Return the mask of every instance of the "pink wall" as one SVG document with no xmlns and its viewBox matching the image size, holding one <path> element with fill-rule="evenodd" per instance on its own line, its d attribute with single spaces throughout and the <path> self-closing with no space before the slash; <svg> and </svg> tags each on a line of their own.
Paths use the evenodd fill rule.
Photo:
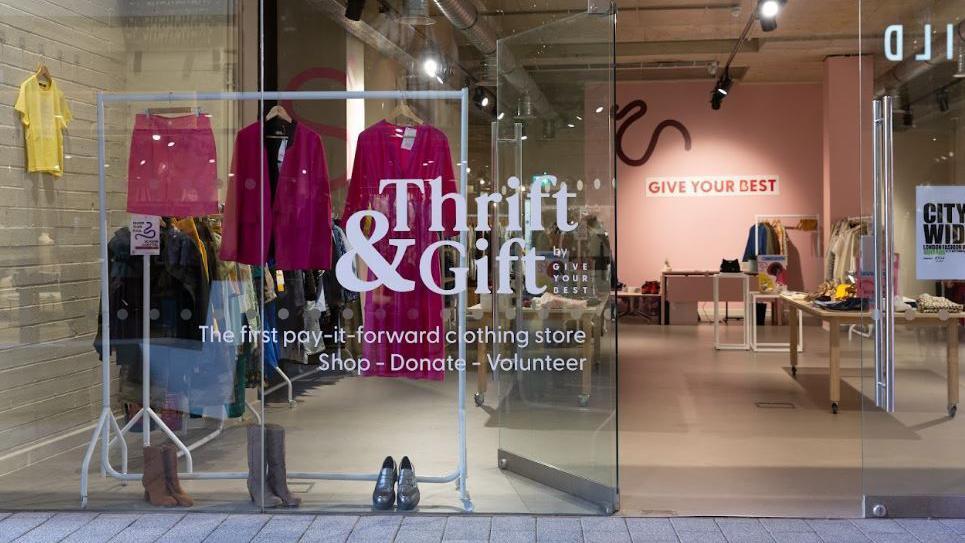
<svg viewBox="0 0 965 543">
<path fill-rule="evenodd" d="M 651 160 L 636 168 L 618 161 L 618 271 L 620 280 L 632 286 L 658 278 L 666 257 L 674 269 L 718 269 L 721 258 L 741 258 L 755 214 L 799 213 L 822 214 L 823 141 L 822 84 L 735 84 L 720 111 L 712 111 L 709 101 L 711 82 L 643 82 L 617 84 L 617 103 L 622 105 L 638 98 L 647 101 L 648 113 L 631 126 L 624 139 L 624 150 L 632 157 L 641 157 L 657 124 L 669 118 L 682 122 L 690 131 L 693 141 L 692 149 L 686 152 L 680 134 L 671 128 L 663 132 Z M 780 176 L 781 192 L 779 196 L 704 197 L 700 198 L 645 198 L 645 177 L 656 176 L 742 175 L 773 174 Z M 812 288 L 821 281 L 823 252 L 816 233 L 791 232 L 792 258 L 792 288 Z"/>
</svg>

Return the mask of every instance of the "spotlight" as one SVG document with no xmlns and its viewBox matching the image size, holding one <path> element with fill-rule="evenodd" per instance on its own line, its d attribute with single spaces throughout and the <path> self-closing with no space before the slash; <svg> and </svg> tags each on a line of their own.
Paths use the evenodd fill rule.
<svg viewBox="0 0 965 543">
<path fill-rule="evenodd" d="M 422 66 L 424 72 L 428 77 L 433 78 L 437 77 L 439 72 L 439 62 L 435 58 L 431 57 L 427 57 L 423 62 Z"/>
<path fill-rule="evenodd" d="M 350 20 L 355 21 L 360 21 L 365 5 L 365 0 L 348 0 L 346 6 L 345 17 Z"/>
<path fill-rule="evenodd" d="M 718 79 L 712 92 L 711 101 L 713 111 L 714 110 L 719 110 L 721 107 L 723 99 L 728 95 L 733 83 L 728 71 L 724 71 L 726 72 Z"/>
<path fill-rule="evenodd" d="M 777 26 L 776 18 L 787 0 L 758 0 L 757 15 L 763 31 L 768 32 L 775 30 Z"/>
<path fill-rule="evenodd" d="M 488 111 L 491 105 L 493 105 L 494 101 L 489 92 L 485 87 L 477 86 L 473 92 L 473 102 L 481 109 Z"/>
</svg>

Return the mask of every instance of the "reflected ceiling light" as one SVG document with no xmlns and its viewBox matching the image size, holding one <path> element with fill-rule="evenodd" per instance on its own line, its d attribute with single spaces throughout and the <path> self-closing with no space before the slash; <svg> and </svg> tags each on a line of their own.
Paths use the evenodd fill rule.
<svg viewBox="0 0 965 543">
<path fill-rule="evenodd" d="M 777 27 L 777 22 L 776 18 L 787 0 L 758 0 L 757 15 L 763 31 L 768 32 L 775 30 Z"/>
<path fill-rule="evenodd" d="M 346 6 L 345 17 L 350 20 L 357 21 L 361 20 L 362 13 L 365 6 L 365 0 L 348 0 Z"/>
<path fill-rule="evenodd" d="M 961 49 L 958 55 L 957 71 L 954 75 L 955 78 L 965 78 L 965 42 L 959 45 Z"/>
<path fill-rule="evenodd" d="M 477 86 L 473 91 L 473 102 L 481 109 L 492 115 L 494 111 L 492 111 L 495 100 L 487 89 L 481 86 Z"/>
<path fill-rule="evenodd" d="M 429 77 L 433 78 L 438 76 L 439 70 L 439 62 L 435 58 L 431 57 L 427 57 L 422 64 L 423 72 Z"/>
<path fill-rule="evenodd" d="M 603 112 L 604 108 L 603 106 L 600 106 L 595 109 L 595 113 L 599 113 Z"/>
<path fill-rule="evenodd" d="M 497 120 L 502 120 L 505 116 L 505 112 L 500 112 L 497 116 Z"/>
</svg>

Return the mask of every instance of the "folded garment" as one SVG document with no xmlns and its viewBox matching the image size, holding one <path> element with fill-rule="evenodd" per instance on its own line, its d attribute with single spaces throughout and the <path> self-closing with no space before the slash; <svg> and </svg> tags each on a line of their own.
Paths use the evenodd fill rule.
<svg viewBox="0 0 965 543">
<path fill-rule="evenodd" d="M 862 300 L 858 298 L 849 298 L 851 299 L 823 301 L 819 300 L 814 301 L 815 305 L 823 309 L 838 311 L 860 311 L 862 308 Z"/>
<path fill-rule="evenodd" d="M 927 294 L 921 294 L 917 300 L 918 311 L 925 313 L 937 313 L 944 310 L 950 313 L 957 313 L 962 312 L 964 306 L 942 297 L 934 296 Z"/>
<path fill-rule="evenodd" d="M 532 307 L 536 309 L 544 308 L 549 309 L 583 309 L 587 307 L 587 300 L 580 300 L 568 298 L 552 294 L 548 292 L 533 300 Z"/>
</svg>

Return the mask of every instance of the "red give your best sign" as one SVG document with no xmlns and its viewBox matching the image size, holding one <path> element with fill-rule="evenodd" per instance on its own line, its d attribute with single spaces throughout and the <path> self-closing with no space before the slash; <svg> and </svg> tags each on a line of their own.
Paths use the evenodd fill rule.
<svg viewBox="0 0 965 543">
<path fill-rule="evenodd" d="M 654 177 L 646 178 L 646 197 L 662 198 L 675 197 L 710 197 L 733 196 L 775 196 L 780 194 L 780 186 L 779 177 L 774 175 L 744 175 L 740 176 L 668 177 Z"/>
</svg>

